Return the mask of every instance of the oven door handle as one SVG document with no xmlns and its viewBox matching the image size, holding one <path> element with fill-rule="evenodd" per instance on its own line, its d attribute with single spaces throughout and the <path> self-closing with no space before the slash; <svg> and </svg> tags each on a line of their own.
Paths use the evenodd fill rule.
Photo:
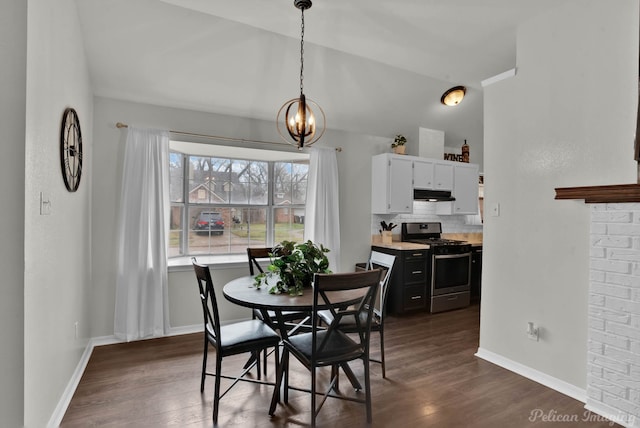
<svg viewBox="0 0 640 428">
<path fill-rule="evenodd" d="M 437 259 L 444 259 L 459 258 L 470 257 L 472 253 L 468 252 L 467 253 L 455 254 L 438 255 L 434 254 L 433 256 L 434 260 Z"/>
</svg>

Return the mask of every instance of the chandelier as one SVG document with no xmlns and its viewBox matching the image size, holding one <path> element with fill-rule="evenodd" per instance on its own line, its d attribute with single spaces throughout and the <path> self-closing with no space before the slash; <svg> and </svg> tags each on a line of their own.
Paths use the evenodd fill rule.
<svg viewBox="0 0 640 428">
<path fill-rule="evenodd" d="M 294 0 L 294 6 L 301 10 L 301 31 L 300 54 L 300 96 L 287 101 L 279 110 L 277 116 L 277 126 L 278 132 L 285 142 L 294 145 L 299 149 L 310 146 L 320 139 L 324 133 L 326 125 L 326 120 L 324 112 L 320 106 L 312 100 L 305 97 L 303 89 L 304 67 L 304 11 L 312 6 L 311 0 Z M 313 110 L 320 114 L 321 122 L 319 125 Z M 287 130 L 284 133 L 283 128 Z"/>
</svg>

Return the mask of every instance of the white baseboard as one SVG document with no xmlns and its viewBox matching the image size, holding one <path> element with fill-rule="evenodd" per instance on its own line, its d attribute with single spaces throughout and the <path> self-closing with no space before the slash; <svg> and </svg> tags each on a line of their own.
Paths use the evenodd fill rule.
<svg viewBox="0 0 640 428">
<path fill-rule="evenodd" d="M 87 365 L 95 345 L 94 339 L 90 339 L 63 393 L 47 425 L 48 428 L 52 428 L 59 427 L 82 376 Z"/>
<path fill-rule="evenodd" d="M 201 324 L 185 326 L 177 327 L 171 327 L 167 336 L 176 336 L 186 334 L 190 334 L 194 333 L 203 332 L 204 328 L 202 322 Z"/>
<path fill-rule="evenodd" d="M 575 386 L 566 382 L 534 369 L 482 348 L 478 348 L 476 356 L 527 378 L 584 403 L 587 397 L 586 390 Z"/>
</svg>

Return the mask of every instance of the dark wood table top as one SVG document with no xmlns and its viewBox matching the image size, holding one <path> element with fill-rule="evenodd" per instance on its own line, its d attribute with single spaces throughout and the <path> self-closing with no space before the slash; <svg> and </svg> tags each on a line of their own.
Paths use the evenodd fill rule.
<svg viewBox="0 0 640 428">
<path fill-rule="evenodd" d="M 311 311 L 313 308 L 313 288 L 305 289 L 303 295 L 299 296 L 291 296 L 285 293 L 281 294 L 272 294 L 268 292 L 269 285 L 262 285 L 259 289 L 254 286 L 254 276 L 244 276 L 233 280 L 226 284 L 223 289 L 223 293 L 226 299 L 241 306 L 258 309 L 278 311 Z M 328 293 L 332 301 L 347 304 L 358 300 L 362 295 L 362 291 L 358 290 L 351 291 L 343 291 Z"/>
</svg>

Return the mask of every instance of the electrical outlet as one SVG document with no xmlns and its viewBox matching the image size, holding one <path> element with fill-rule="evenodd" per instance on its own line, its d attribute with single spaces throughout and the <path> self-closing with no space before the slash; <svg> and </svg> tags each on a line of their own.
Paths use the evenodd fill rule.
<svg viewBox="0 0 640 428">
<path fill-rule="evenodd" d="M 528 339 L 536 341 L 540 340 L 539 339 L 539 327 L 535 324 L 532 322 L 528 322 L 527 325 L 527 331 L 526 329 Z"/>
<path fill-rule="evenodd" d="M 77 341 L 78 337 L 79 324 L 77 320 L 74 324 L 75 332 L 75 338 Z"/>
</svg>

